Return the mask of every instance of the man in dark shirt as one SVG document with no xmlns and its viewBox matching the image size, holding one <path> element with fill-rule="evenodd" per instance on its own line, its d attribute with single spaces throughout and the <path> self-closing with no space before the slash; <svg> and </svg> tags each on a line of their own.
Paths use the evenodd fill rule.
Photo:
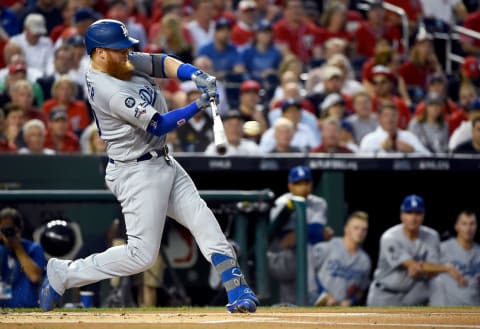
<svg viewBox="0 0 480 329">
<path fill-rule="evenodd" d="M 465 142 L 458 145 L 453 151 L 453 153 L 474 154 L 480 154 L 480 117 L 477 117 L 472 120 L 472 138 L 469 140 Z"/>
<path fill-rule="evenodd" d="M 213 140 L 213 132 L 212 128 L 213 122 L 212 118 L 204 111 L 200 111 L 183 125 L 177 129 L 177 134 L 181 149 L 185 152 L 204 152 L 207 147 Z M 186 91 L 187 97 L 186 101 L 190 102 L 194 99 L 198 98 L 200 94 L 199 90 L 195 88 Z"/>
</svg>

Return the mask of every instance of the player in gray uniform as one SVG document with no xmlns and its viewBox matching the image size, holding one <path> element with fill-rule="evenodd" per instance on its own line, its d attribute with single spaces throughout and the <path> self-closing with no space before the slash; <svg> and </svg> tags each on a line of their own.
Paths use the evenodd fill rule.
<svg viewBox="0 0 480 329">
<path fill-rule="evenodd" d="M 126 224 L 127 244 L 113 247 L 101 253 L 92 255 L 84 259 L 68 260 L 50 259 L 47 265 L 47 275 L 40 292 L 40 307 L 47 311 L 53 309 L 67 288 L 79 287 L 112 277 L 127 276 L 147 270 L 156 260 L 167 215 L 188 228 L 196 240 L 203 255 L 215 266 L 227 291 L 228 301 L 227 310 L 231 312 L 255 312 L 258 301 L 240 270 L 232 247 L 228 242 L 212 212 L 201 198 L 192 180 L 174 158 L 169 155 L 165 145 L 166 133 L 181 125 L 195 114 L 209 105 L 210 98 L 216 98 L 216 79 L 190 65 L 163 54 L 134 53 L 129 49 L 139 42 L 130 37 L 124 24 L 115 20 L 103 19 L 90 24 L 85 36 L 85 45 L 92 61 L 85 78 L 88 91 L 88 96 L 101 137 L 106 142 L 109 161 L 106 170 L 106 184 L 121 204 Z M 156 77 L 176 77 L 181 80 L 193 80 L 203 93 L 198 100 L 184 107 L 169 112 L 162 93 L 151 76 Z"/>
<path fill-rule="evenodd" d="M 362 244 L 366 237 L 368 230 L 368 214 L 358 211 L 351 214 L 348 218 L 345 224 L 343 237 L 334 237 L 330 241 L 318 243 L 312 247 L 312 259 L 316 277 L 317 286 L 317 290 L 310 294 L 310 298 L 314 306 L 348 306 L 357 305 L 364 295 L 368 287 L 370 281 L 371 261 L 369 255 L 361 248 Z"/>
<path fill-rule="evenodd" d="M 440 274 L 431 281 L 431 288 L 430 305 L 435 306 L 455 306 L 480 305 L 480 245 L 474 242 L 475 235 L 477 230 L 477 218 L 474 212 L 468 211 L 462 211 L 458 216 L 455 225 L 457 236 L 441 243 L 440 251 L 442 262 L 455 266 L 464 276 L 467 282 L 466 286 L 461 286 L 449 276 L 445 274 Z"/>
<path fill-rule="evenodd" d="M 273 207 L 270 212 L 270 217 L 272 225 L 276 225 L 275 220 L 284 218 L 277 218 L 285 207 L 293 209 L 292 199 L 296 197 L 305 198 L 306 206 L 306 217 L 308 237 L 307 254 L 308 264 L 312 264 L 311 259 L 311 248 L 314 244 L 325 240 L 329 240 L 333 235 L 333 230 L 327 224 L 327 219 L 326 215 L 327 207 L 327 202 L 322 198 L 312 194 L 313 184 L 313 179 L 311 171 L 307 166 L 295 166 L 289 171 L 288 180 L 288 188 L 289 192 L 282 195 L 276 199 Z M 296 243 L 295 226 L 296 216 L 293 212 L 279 228 L 267 254 L 270 270 L 272 274 L 280 283 L 280 298 L 282 303 L 295 303 L 296 278 L 296 270 L 295 249 Z M 309 290 L 316 290 L 313 267 L 308 265 L 307 273 Z"/>
<path fill-rule="evenodd" d="M 417 195 L 407 195 L 401 205 L 401 223 L 389 229 L 382 234 L 380 241 L 380 252 L 377 267 L 374 273 L 374 279 L 370 286 L 367 299 L 367 306 L 403 306 L 424 305 L 428 302 L 429 294 L 429 279 L 439 273 L 446 272 L 458 282 L 463 283 L 464 279 L 461 273 L 453 266 L 441 264 L 439 254 L 440 242 L 438 233 L 434 230 L 422 225 L 424 218 L 425 209 L 423 199 Z"/>
</svg>

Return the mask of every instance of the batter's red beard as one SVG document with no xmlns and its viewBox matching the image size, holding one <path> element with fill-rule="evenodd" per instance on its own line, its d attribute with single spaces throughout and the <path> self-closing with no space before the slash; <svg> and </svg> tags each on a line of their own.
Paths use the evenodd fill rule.
<svg viewBox="0 0 480 329">
<path fill-rule="evenodd" d="M 133 74 L 134 68 L 133 64 L 130 61 L 122 62 L 115 61 L 108 53 L 107 55 L 107 59 L 106 63 L 105 68 L 106 73 L 116 78 L 121 80 L 128 81 L 130 80 Z"/>
</svg>

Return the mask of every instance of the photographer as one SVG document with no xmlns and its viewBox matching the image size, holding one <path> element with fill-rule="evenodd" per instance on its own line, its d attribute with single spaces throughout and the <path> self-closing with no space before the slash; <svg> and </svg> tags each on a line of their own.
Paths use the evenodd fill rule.
<svg viewBox="0 0 480 329">
<path fill-rule="evenodd" d="M 34 307 L 38 307 L 38 291 L 43 278 L 43 272 L 46 262 L 42 247 L 38 244 L 32 241 L 20 238 L 23 226 L 22 218 L 19 212 L 12 208 L 5 208 L 0 211 L 0 308 Z"/>
</svg>

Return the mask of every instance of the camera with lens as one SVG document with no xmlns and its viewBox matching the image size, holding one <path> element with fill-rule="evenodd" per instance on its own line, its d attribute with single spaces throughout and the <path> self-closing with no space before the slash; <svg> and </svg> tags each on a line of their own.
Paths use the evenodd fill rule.
<svg viewBox="0 0 480 329">
<path fill-rule="evenodd" d="M 8 238 L 14 237 L 16 234 L 16 230 L 14 226 L 8 226 L 0 228 L 0 230 L 5 237 Z"/>
</svg>

